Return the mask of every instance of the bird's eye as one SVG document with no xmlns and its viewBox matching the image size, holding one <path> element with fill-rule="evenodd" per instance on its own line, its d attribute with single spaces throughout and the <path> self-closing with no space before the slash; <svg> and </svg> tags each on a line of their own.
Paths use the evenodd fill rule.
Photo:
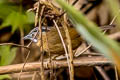
<svg viewBox="0 0 120 80">
<path fill-rule="evenodd" d="M 34 37 L 34 34 L 32 34 L 32 37 Z"/>
</svg>

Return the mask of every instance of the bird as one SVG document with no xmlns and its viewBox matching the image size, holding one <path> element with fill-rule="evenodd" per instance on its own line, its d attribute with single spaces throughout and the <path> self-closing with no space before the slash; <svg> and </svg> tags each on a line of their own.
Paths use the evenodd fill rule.
<svg viewBox="0 0 120 80">
<path fill-rule="evenodd" d="M 50 52 L 51 55 L 61 55 L 65 53 L 64 50 L 63 46 L 61 42 L 61 39 L 60 38 L 57 30 L 56 27 L 50 27 L 50 26 L 46 28 L 45 26 L 42 26 L 42 37 L 43 47 L 43 51 L 47 53 Z M 72 47 L 73 50 L 77 49 L 84 40 L 83 39 L 74 27 L 68 27 L 68 30 L 70 35 Z M 34 37 L 37 33 L 37 31 L 39 35 L 40 34 L 39 29 L 39 27 L 35 27 L 35 28 L 31 30 L 28 34 L 29 35 L 27 35 L 22 39 L 26 40 L 27 40 L 27 39 L 32 41 L 38 46 L 40 46 L 40 41 L 38 41 L 38 36 L 34 38 Z M 66 45 L 67 45 L 66 37 L 65 32 L 63 27 L 59 27 L 61 34 Z M 102 25 L 101 30 L 107 30 L 112 28 L 116 25 L 105 25 L 107 26 L 103 26 Z"/>
<path fill-rule="evenodd" d="M 43 49 L 45 52 L 48 52 L 49 49 L 50 53 L 54 55 L 55 54 L 60 54 L 58 55 L 64 54 L 64 50 L 63 46 L 61 42 L 61 40 L 57 31 L 55 27 L 47 27 L 47 32 L 44 25 L 43 27 L 42 25 L 42 35 Z M 78 33 L 74 27 L 68 27 L 69 35 L 70 33 L 71 42 L 73 50 L 77 48 L 82 42 L 83 41 L 81 37 Z M 38 27 L 36 27 L 30 31 L 31 32 L 27 34 L 29 35 L 27 35 L 23 38 L 24 40 L 28 39 L 33 41 L 37 46 L 40 45 L 40 44 L 37 38 L 33 38 L 34 35 L 38 32 L 39 35 L 39 31 Z M 61 34 L 66 45 L 67 45 L 67 43 L 66 38 L 67 40 L 65 33 L 65 32 L 63 27 L 59 27 Z M 46 39 L 46 35 L 47 37 L 47 42 Z"/>
</svg>

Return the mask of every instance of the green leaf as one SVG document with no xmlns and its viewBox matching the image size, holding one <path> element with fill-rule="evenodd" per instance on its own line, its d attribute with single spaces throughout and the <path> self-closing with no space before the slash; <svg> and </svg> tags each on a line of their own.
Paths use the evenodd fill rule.
<svg viewBox="0 0 120 80">
<path fill-rule="evenodd" d="M 32 12 L 28 12 L 26 13 L 27 19 L 28 24 L 31 24 L 35 22 L 34 17 L 35 19 L 35 14 Z"/>
<path fill-rule="evenodd" d="M 20 29 L 25 29 L 29 27 L 27 26 L 31 26 L 29 25 L 34 23 L 34 19 L 35 15 L 33 12 L 27 12 L 25 13 L 19 12 L 19 10 L 18 6 L 10 5 L 12 4 L 5 2 L 7 1 L 2 0 L 4 1 L 0 1 L 0 19 L 4 20 L 2 21 L 4 22 L 0 25 L 0 29 L 4 28 L 5 27 L 11 26 L 12 31 L 10 32 L 14 33 L 16 29 L 20 28 L 18 29 L 22 28 Z"/>
<path fill-rule="evenodd" d="M 7 16 L 13 11 L 17 11 L 18 9 L 18 7 L 16 6 L 12 6 L 14 5 L 0 3 L 0 18 L 4 20 L 4 18 L 5 20 Z"/>
<path fill-rule="evenodd" d="M 62 0 L 56 0 L 59 4 L 60 5 L 66 10 L 71 20 L 77 29 L 80 34 L 89 42 L 93 44 L 93 45 L 98 51 L 102 53 L 107 57 L 115 62 L 115 63 L 119 69 L 120 72 L 120 61 L 119 63 L 120 59 L 120 48 L 117 42 L 114 41 L 110 39 L 105 35 L 104 36 L 100 30 L 97 25 L 90 21 L 86 18 L 85 17 L 82 13 L 78 11 L 73 7 L 69 5 L 65 2 Z"/>
<path fill-rule="evenodd" d="M 118 25 L 119 26 L 115 26 L 118 27 L 119 31 L 120 29 L 120 11 L 119 4 L 119 0 L 105 0 L 108 5 L 109 5 L 110 9 L 111 12 L 113 16 L 117 16 L 116 21 Z"/>
<path fill-rule="evenodd" d="M 9 3 L 9 0 L 0 0 L 0 4 Z"/>
<path fill-rule="evenodd" d="M 13 34 L 15 30 L 19 28 L 23 27 L 23 25 L 27 23 L 27 16 L 24 14 L 17 12 L 14 12 L 10 13 L 10 14 L 7 18 L 2 24 L 0 28 L 2 28 L 8 26 L 12 26 L 12 32 Z"/>
<path fill-rule="evenodd" d="M 11 63 L 14 59 L 16 54 L 16 49 L 18 48 L 11 48 L 10 50 L 10 46 L 0 46 L 0 66 L 7 65 Z"/>
<path fill-rule="evenodd" d="M 11 77 L 8 75 L 0 75 L 0 80 L 11 80 Z"/>
<path fill-rule="evenodd" d="M 5 28 L 3 27 L 11 26 L 12 28 L 12 33 L 14 33 L 16 29 L 21 28 L 26 28 L 24 27 L 27 23 L 27 25 L 30 24 L 34 23 L 34 19 L 35 15 L 33 12 L 30 12 L 25 14 L 18 12 L 14 12 L 14 11 L 10 13 L 4 21 L 0 27 L 0 29 Z"/>
</svg>

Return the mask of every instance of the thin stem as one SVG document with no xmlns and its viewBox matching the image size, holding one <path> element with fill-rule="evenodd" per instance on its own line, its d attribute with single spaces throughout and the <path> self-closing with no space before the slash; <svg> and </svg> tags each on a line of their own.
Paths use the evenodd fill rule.
<svg viewBox="0 0 120 80">
<path fill-rule="evenodd" d="M 70 72 L 71 70 L 70 62 L 68 61 L 70 61 L 67 49 L 64 41 L 59 28 L 56 22 L 55 21 L 54 19 L 53 21 L 58 32 L 60 38 L 65 52 L 67 59 L 68 66 L 69 70 L 69 73 L 72 73 Z M 70 75 L 71 75 L 72 74 L 70 74 Z"/>
<path fill-rule="evenodd" d="M 68 48 L 68 52 L 69 54 L 68 53 L 70 60 L 69 58 L 70 70 L 70 80 L 74 80 L 74 69 L 73 60 L 73 56 L 72 45 L 70 36 L 67 26 L 68 28 L 67 23 L 67 18 L 65 13 L 64 17 L 64 21 L 63 26 L 66 36 L 67 41 L 68 45 L 67 43 Z"/>
<path fill-rule="evenodd" d="M 1 43 L 0 46 L 9 45 L 16 46 L 17 47 L 21 47 L 25 48 L 29 50 L 30 48 L 26 46 L 13 43 Z"/>
</svg>

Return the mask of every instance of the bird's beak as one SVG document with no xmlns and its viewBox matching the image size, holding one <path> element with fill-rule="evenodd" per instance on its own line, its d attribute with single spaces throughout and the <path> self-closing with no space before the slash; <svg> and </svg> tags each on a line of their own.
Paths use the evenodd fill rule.
<svg viewBox="0 0 120 80">
<path fill-rule="evenodd" d="M 27 35 L 23 37 L 23 41 L 24 40 L 30 39 L 31 36 L 29 35 Z"/>
</svg>

